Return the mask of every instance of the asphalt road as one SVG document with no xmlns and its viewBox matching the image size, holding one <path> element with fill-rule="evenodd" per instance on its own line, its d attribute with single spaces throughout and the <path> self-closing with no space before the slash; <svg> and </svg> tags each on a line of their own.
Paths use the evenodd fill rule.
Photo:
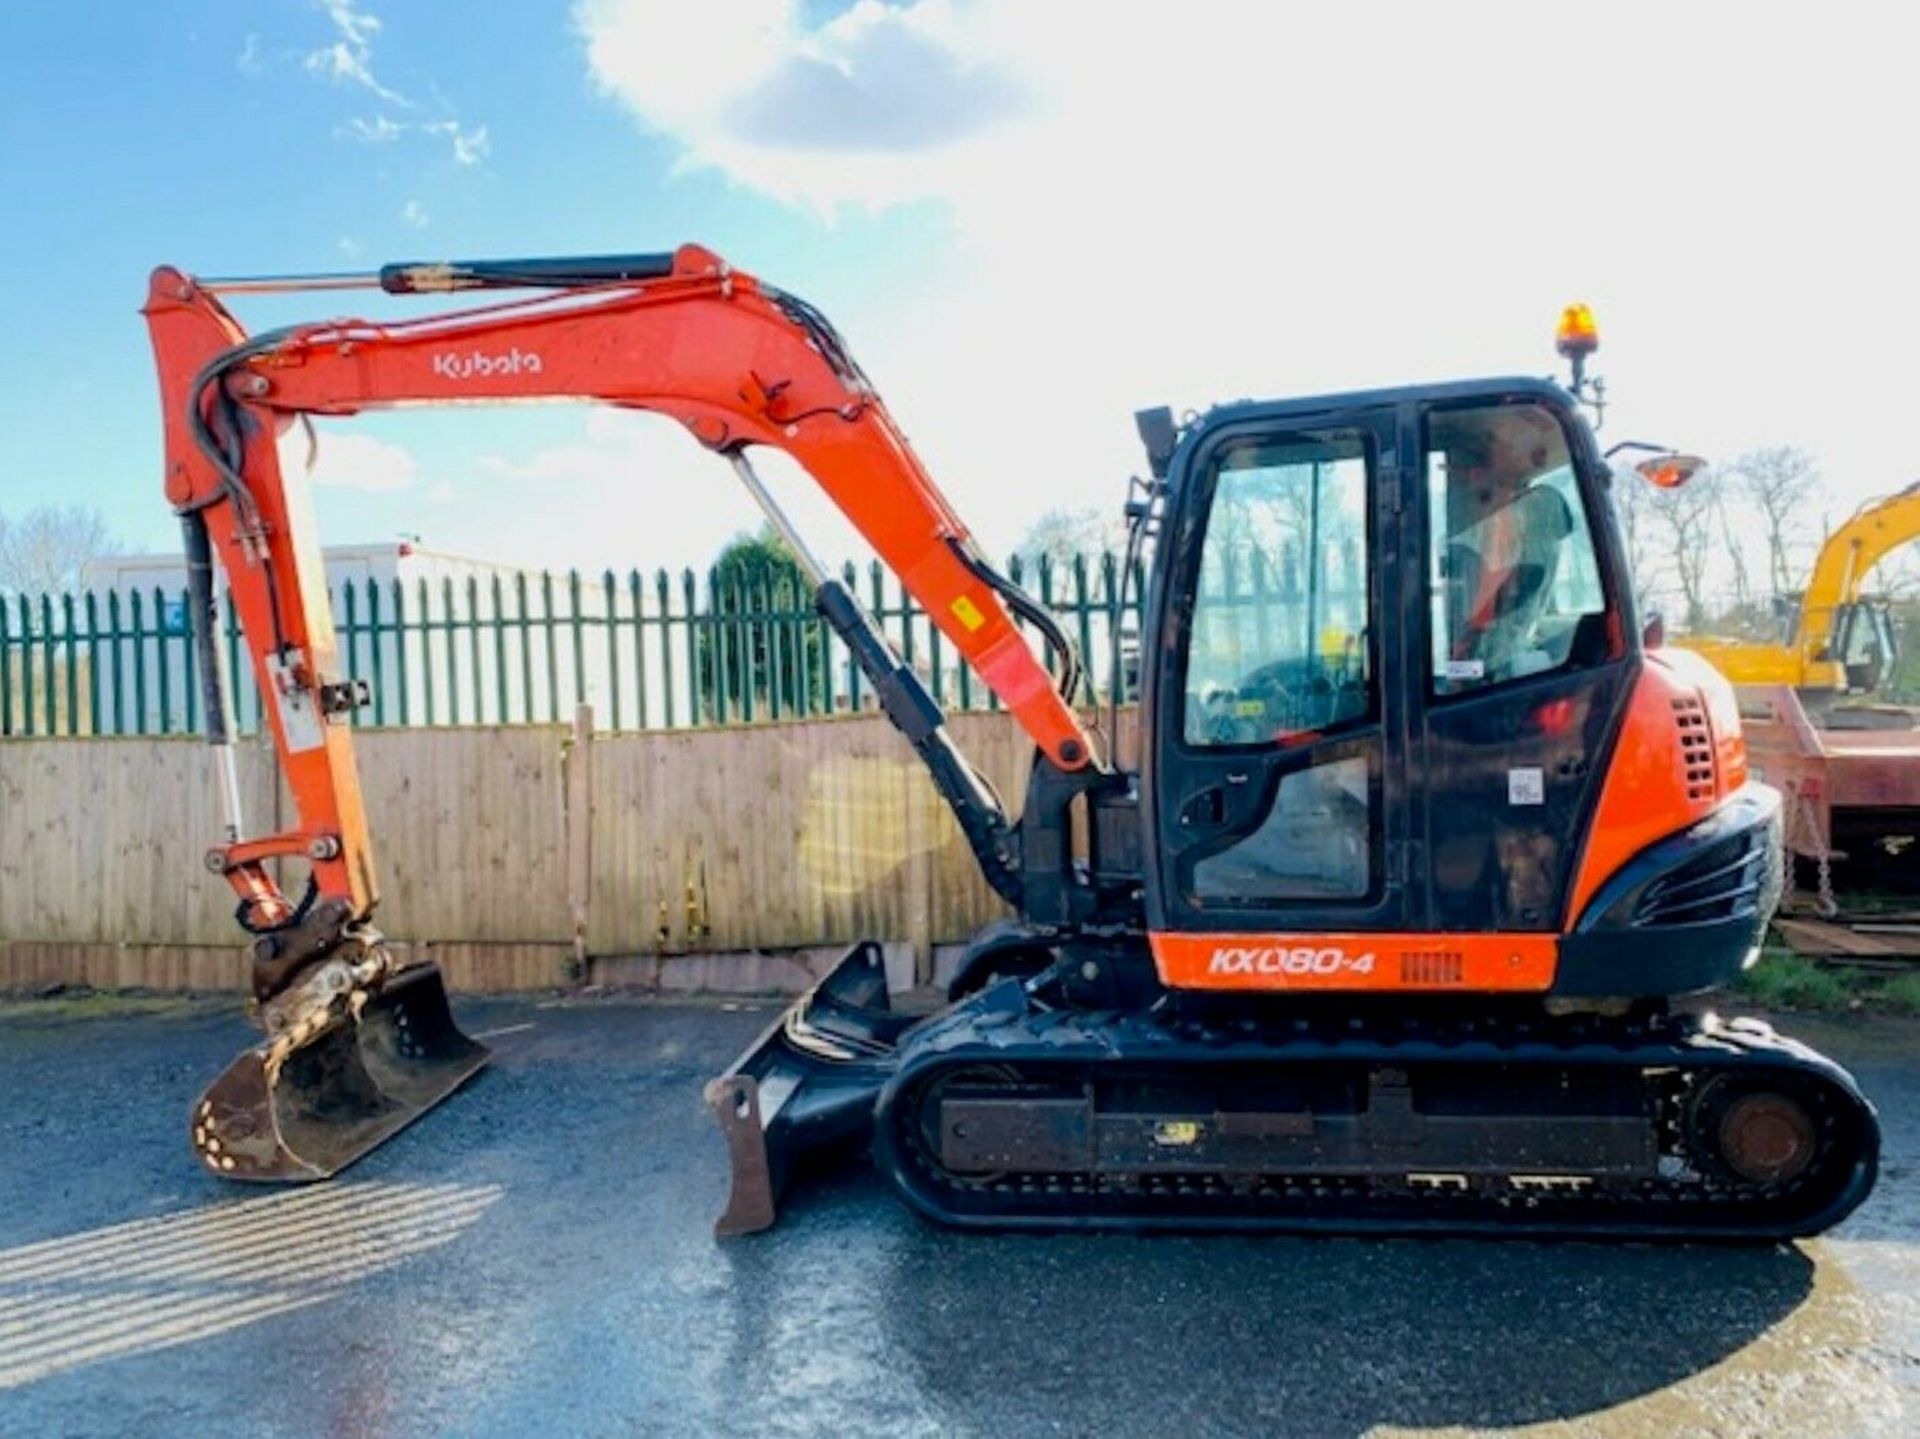
<svg viewBox="0 0 1920 1439">
<path fill-rule="evenodd" d="M 1920 1025 L 1798 1023 L 1792 1028 L 1855 1066 L 1888 1128 L 1885 1173 L 1875 1197 L 1835 1236 L 1806 1246 L 1748 1249 L 1212 1237 L 966 1237 L 922 1225 L 857 1168 L 795 1195 L 779 1229 L 721 1245 L 708 1232 L 726 1184 L 723 1149 L 699 1100 L 701 1084 L 765 1023 L 766 1012 L 619 1002 L 466 1001 L 461 1019 L 496 1047 L 496 1063 L 469 1090 L 331 1185 L 301 1190 L 235 1190 L 203 1176 L 187 1154 L 181 1124 L 194 1093 L 250 1035 L 228 1004 L 26 1004 L 0 1009 L 0 1435 L 599 1435 L 1351 1435 L 1508 1430 L 1605 1435 L 1898 1435 L 1920 1428 Z"/>
</svg>

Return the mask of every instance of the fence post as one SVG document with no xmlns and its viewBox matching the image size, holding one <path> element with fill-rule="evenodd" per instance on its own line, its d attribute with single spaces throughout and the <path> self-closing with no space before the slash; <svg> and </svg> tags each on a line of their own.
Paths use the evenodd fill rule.
<svg viewBox="0 0 1920 1439">
<path fill-rule="evenodd" d="M 11 735 L 14 731 L 12 715 L 12 693 L 13 648 L 9 632 L 10 624 L 4 598 L 0 596 L 0 736 Z"/>
<path fill-rule="evenodd" d="M 445 654 L 445 673 L 448 695 L 448 722 L 453 725 L 462 724 L 458 667 L 458 639 L 455 615 L 456 609 L 453 579 L 448 575 L 442 578 L 442 614 Z"/>
<path fill-rule="evenodd" d="M 65 647 L 66 732 L 70 736 L 81 734 L 79 718 L 78 657 L 75 597 L 70 591 L 62 595 L 62 613 Z M 163 656 L 163 687 L 165 669 Z"/>
<path fill-rule="evenodd" d="M 628 583 L 633 624 L 633 650 L 636 687 L 635 699 L 636 729 L 646 729 L 648 722 L 648 704 L 646 632 L 644 610 L 642 576 L 637 568 L 629 570 Z M 618 690 L 617 673 L 610 679 L 617 698 Z M 618 718 L 616 714 L 614 728 L 619 729 Z"/>
<path fill-rule="evenodd" d="M 593 706 L 583 702 L 575 706 L 571 733 L 565 744 L 563 760 L 563 810 L 566 841 L 568 898 L 573 928 L 573 950 L 568 976 L 576 983 L 584 982 L 590 973 L 588 949 L 592 888 L 591 842 L 592 824 L 592 754 L 595 726 Z"/>
<path fill-rule="evenodd" d="M 617 731 L 621 728 L 621 687 L 619 681 L 619 657 L 618 594 L 614 572 L 609 567 L 603 574 L 603 592 L 605 611 L 605 632 L 607 664 L 608 698 L 611 711 L 611 727 Z"/>
</svg>

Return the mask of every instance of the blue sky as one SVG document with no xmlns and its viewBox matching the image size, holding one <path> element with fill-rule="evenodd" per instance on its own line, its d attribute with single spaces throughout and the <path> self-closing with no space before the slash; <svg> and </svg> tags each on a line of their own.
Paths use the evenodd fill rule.
<svg viewBox="0 0 1920 1439">
<path fill-rule="evenodd" d="M 590 78 L 569 4 L 536 0 L 493 6 L 436 3 L 380 6 L 368 69 L 403 105 L 306 63 L 343 39 L 325 7 L 296 0 L 142 5 L 122 2 L 91 7 L 21 4 L 0 11 L 0 193 L 8 196 L 0 257 L 18 281 L 5 306 L 16 344 L 0 347 L 0 513 L 71 501 L 98 506 L 130 547 L 172 547 L 176 525 L 161 496 L 158 403 L 140 308 L 149 269 L 165 261 L 205 275 L 351 269 L 397 258 L 658 250 L 695 237 L 723 252 L 776 257 L 783 283 L 826 304 L 942 248 L 949 226 L 931 203 L 833 219 L 752 193 L 712 170 L 669 177 L 680 147 L 644 133 Z M 546 407 L 495 414 L 383 416 L 356 423 L 416 456 L 418 478 L 399 491 L 322 487 L 318 495 L 329 540 L 366 541 L 413 529 L 446 545 L 516 557 L 510 529 L 539 496 L 472 479 L 482 458 L 533 457 L 576 436 L 581 417 Z M 424 304 L 325 294 L 233 303 L 250 327 L 342 312 L 421 313 Z M 694 451 L 688 465 L 723 490 L 734 481 Z M 383 118 L 408 128 L 390 140 L 358 138 Z M 535 561 L 562 564 L 569 555 L 543 533 Z M 618 549 L 596 534 L 588 563 L 613 562 Z M 674 557 L 656 534 L 634 554 L 661 561 Z M 465 163 L 444 128 L 451 123 L 466 143 Z"/>
<path fill-rule="evenodd" d="M 0 365 L 0 513 L 58 500 L 97 505 L 132 548 L 170 547 L 174 525 L 160 494 L 157 402 L 139 307 L 148 269 L 163 261 L 205 274 L 329 270 L 396 259 L 660 249 L 691 238 L 817 303 L 841 324 L 934 472 L 991 548 L 1004 550 L 1044 508 L 1116 504 L 1135 458 L 1133 408 L 1551 367 L 1550 324 L 1568 299 L 1596 305 L 1616 402 L 1610 430 L 1726 455 L 1760 444 L 1805 444 L 1828 467 L 1830 512 L 1913 479 L 1907 341 L 1920 321 L 1908 238 L 1912 124 L 1893 24 L 1843 10 L 1778 23 L 1749 7 L 1434 5 L 1085 7 L 1058 0 L 712 0 L 524 0 L 494 6 L 439 0 L 112 0 L 84 7 L 22 3 L 0 9 L 0 251 L 11 279 Z M 349 543 L 414 531 L 445 548 L 552 566 L 699 563 L 753 515 L 720 465 L 658 421 L 548 408 L 386 415 L 328 428 L 316 493 L 327 539 Z M 251 326 L 354 312 L 419 313 L 427 306 L 348 294 L 235 305 Z M 772 463 L 775 481 L 830 554 L 851 546 L 799 477 Z"/>
</svg>

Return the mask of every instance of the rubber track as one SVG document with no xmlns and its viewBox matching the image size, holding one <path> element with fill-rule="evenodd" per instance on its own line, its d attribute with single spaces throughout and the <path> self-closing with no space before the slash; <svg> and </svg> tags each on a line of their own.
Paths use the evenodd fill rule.
<svg viewBox="0 0 1920 1439">
<path fill-rule="evenodd" d="M 909 1203 L 939 1223 L 974 1228 L 1260 1229 L 1307 1232 L 1475 1233 L 1660 1239 L 1779 1240 L 1821 1233 L 1856 1208 L 1873 1185 L 1878 1153 L 1878 1122 L 1850 1075 L 1829 1059 L 1755 1021 L 1716 1022 L 1678 1016 L 1640 1024 L 1592 1019 L 1429 1023 L 1412 1017 L 1382 1022 L 1200 1025 L 1141 1015 L 1031 1009 L 1017 982 L 1006 982 L 924 1026 L 910 1038 L 876 1110 L 875 1159 Z M 1470 1191 L 1412 1189 L 1403 1178 L 1218 1174 L 1115 1176 L 1078 1172 L 979 1179 L 946 1172 L 921 1138 L 918 1103 L 940 1074 L 990 1065 L 1056 1083 L 1158 1070 L 1275 1064 L 1352 1063 L 1406 1069 L 1448 1064 L 1565 1067 L 1595 1065 L 1662 1071 L 1661 1155 L 1683 1154 L 1679 1113 L 1692 1087 L 1726 1071 L 1779 1074 L 1814 1110 L 1824 1150 L 1797 1179 L 1774 1186 L 1703 1177 L 1611 1178 L 1597 1176 L 1578 1193 L 1521 1191 L 1478 1181 Z"/>
</svg>

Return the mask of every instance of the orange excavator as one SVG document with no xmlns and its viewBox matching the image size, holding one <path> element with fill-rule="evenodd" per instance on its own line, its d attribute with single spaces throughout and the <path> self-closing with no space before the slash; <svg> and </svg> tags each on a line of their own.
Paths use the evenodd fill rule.
<svg viewBox="0 0 1920 1439">
<path fill-rule="evenodd" d="M 436 968 L 400 965 L 373 924 L 379 892 L 347 720 L 367 686 L 343 671 L 301 475 L 280 465 L 276 442 L 301 420 L 397 405 L 583 399 L 670 415 L 733 467 L 815 585 L 815 603 L 929 773 L 1010 916 L 970 942 L 941 1012 L 920 1018 L 890 1008 L 877 945 L 860 943 L 706 1091 L 734 1163 L 721 1234 L 767 1227 L 787 1177 L 819 1152 L 863 1145 L 906 1202 L 934 1220 L 967 1228 L 1160 1227 L 1768 1238 L 1819 1232 L 1859 1204 L 1875 1176 L 1878 1125 L 1846 1071 L 1758 1022 L 1721 1020 L 1682 1002 L 1750 963 L 1780 888 L 1780 798 L 1749 778 L 1733 691 L 1706 664 L 1643 644 L 1607 493 L 1613 475 L 1581 411 L 1584 359 L 1598 343 L 1582 310 L 1562 328 L 1575 386 L 1507 378 L 1223 406 L 1178 424 L 1164 408 L 1137 416 L 1151 475 L 1130 498 L 1131 560 L 1151 548 L 1140 683 L 1141 754 L 1127 761 L 1095 738 L 1082 659 L 1049 614 L 987 563 L 824 316 L 693 245 L 670 254 L 390 265 L 371 275 L 214 280 L 158 269 L 146 304 L 164 401 L 168 497 L 183 521 L 225 833 L 206 860 L 235 890 L 264 1038 L 215 1081 L 191 1112 L 192 1144 L 207 1170 L 231 1179 L 318 1180 L 348 1164 L 473 1076 L 488 1056 L 456 1027 Z M 956 747 L 939 706 L 852 594 L 816 560 L 753 470 L 753 448 L 785 450 L 820 484 L 1032 738 L 1036 756 L 1017 819 Z M 210 643 L 215 564 L 225 573 L 299 818 L 289 831 L 250 837 L 238 808 L 221 648 Z M 248 336 L 220 295 L 352 285 L 402 293 L 533 292 L 407 322 L 330 321 Z M 297 900 L 273 876 L 291 859 L 310 873 Z"/>
</svg>

